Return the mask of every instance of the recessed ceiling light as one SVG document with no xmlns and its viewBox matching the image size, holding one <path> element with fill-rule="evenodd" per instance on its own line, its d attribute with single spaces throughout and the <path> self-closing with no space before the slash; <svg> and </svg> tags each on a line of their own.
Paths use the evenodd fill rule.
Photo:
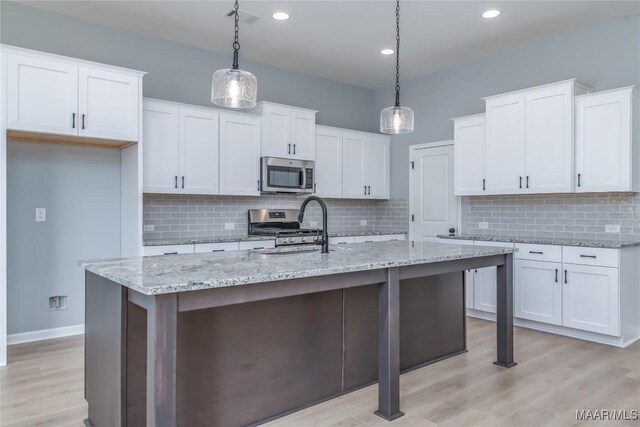
<svg viewBox="0 0 640 427">
<path fill-rule="evenodd" d="M 380 51 L 381 54 L 386 55 L 391 55 L 396 52 L 392 49 L 384 49 Z"/>
<path fill-rule="evenodd" d="M 483 18 L 485 18 L 489 19 L 494 18 L 500 15 L 502 11 L 498 10 L 486 10 L 482 15 Z"/>
<path fill-rule="evenodd" d="M 272 18 L 276 20 L 282 21 L 287 20 L 291 17 L 290 16 L 288 13 L 284 12 L 276 12 L 272 14 Z"/>
</svg>

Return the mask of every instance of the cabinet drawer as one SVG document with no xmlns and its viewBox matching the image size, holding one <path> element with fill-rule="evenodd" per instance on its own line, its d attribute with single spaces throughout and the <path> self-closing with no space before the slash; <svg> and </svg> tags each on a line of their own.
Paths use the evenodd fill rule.
<svg viewBox="0 0 640 427">
<path fill-rule="evenodd" d="M 330 237 L 329 240 L 329 244 L 331 245 L 344 244 L 350 244 L 355 242 L 355 240 L 353 236 L 346 236 L 342 237 Z"/>
<path fill-rule="evenodd" d="M 170 245 L 148 246 L 143 246 L 143 256 L 169 255 L 180 254 L 190 254 L 194 253 L 194 244 L 184 244 L 182 245 Z"/>
<path fill-rule="evenodd" d="M 553 262 L 562 262 L 562 246 L 549 245 L 529 244 L 517 243 L 515 246 L 518 251 L 515 255 L 516 260 L 517 259 Z"/>
<path fill-rule="evenodd" d="M 372 242 L 380 241 L 381 240 L 381 236 L 375 235 L 367 235 L 365 236 L 355 236 L 354 239 L 355 243 Z"/>
<path fill-rule="evenodd" d="M 265 240 L 263 241 L 240 241 L 238 245 L 240 250 L 262 249 L 275 248 L 275 240 Z"/>
<path fill-rule="evenodd" d="M 619 249 L 596 248 L 578 247 L 565 246 L 563 249 L 563 263 L 586 265 L 613 267 L 619 267 Z"/>
<path fill-rule="evenodd" d="M 382 241 L 402 241 L 406 240 L 406 235 L 402 234 L 395 234 L 393 235 L 383 235 L 379 236 L 379 240 Z"/>
<path fill-rule="evenodd" d="M 195 248 L 194 252 L 197 253 L 215 252 L 230 251 L 237 251 L 239 248 L 239 242 L 221 242 L 219 243 L 215 243 L 195 244 Z"/>
</svg>

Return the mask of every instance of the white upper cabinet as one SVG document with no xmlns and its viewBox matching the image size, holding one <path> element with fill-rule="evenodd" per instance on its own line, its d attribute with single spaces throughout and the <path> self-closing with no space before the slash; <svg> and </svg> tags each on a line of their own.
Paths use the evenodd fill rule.
<svg viewBox="0 0 640 427">
<path fill-rule="evenodd" d="M 640 149 L 637 128 L 632 129 L 632 125 L 638 126 L 637 121 L 633 124 L 632 114 L 637 114 L 638 95 L 633 86 L 619 89 L 584 95 L 576 97 L 576 192 L 597 192 L 640 191 L 640 176 L 639 163 Z"/>
<path fill-rule="evenodd" d="M 366 192 L 364 164 L 365 158 L 365 137 L 363 133 L 350 131 L 344 131 L 342 138 L 343 143 L 342 176 L 343 179 L 342 190 L 344 198 L 367 198 Z"/>
<path fill-rule="evenodd" d="M 219 146 L 219 115 L 216 111 L 188 108 L 180 108 L 180 186 L 183 192 L 191 194 L 219 194 L 218 180 L 219 162 L 219 156 L 218 152 Z"/>
<path fill-rule="evenodd" d="M 2 46 L 3 51 L 7 51 L 7 99 L 8 129 L 31 132 L 137 142 L 139 138 L 139 128 L 142 79 L 144 73 L 65 57 L 6 46 Z"/>
<path fill-rule="evenodd" d="M 458 196 L 483 194 L 485 187 L 485 114 L 476 115 L 458 118 L 454 119 L 454 160 L 455 164 L 454 171 L 454 194 Z"/>
<path fill-rule="evenodd" d="M 486 109 L 486 194 L 513 194 L 521 191 L 524 172 L 524 161 L 525 99 L 523 93 L 514 95 L 502 96 L 487 100 Z"/>
<path fill-rule="evenodd" d="M 316 185 L 315 194 L 321 197 L 334 198 L 341 198 L 343 194 L 342 189 L 343 160 L 342 149 L 342 130 L 321 126 L 316 126 L 315 157 L 315 181 Z"/>
<path fill-rule="evenodd" d="M 261 156 L 268 156 L 308 160 L 314 160 L 315 152 L 315 111 L 292 107 L 266 102 L 262 102 L 251 112 L 263 116 L 262 129 Z"/>
<path fill-rule="evenodd" d="M 143 162 L 143 191 L 149 193 L 178 193 L 178 178 L 180 174 L 180 109 L 178 105 L 154 100 L 145 99 L 143 105 L 143 129 L 144 139 Z"/>
<path fill-rule="evenodd" d="M 79 67 L 79 135 L 83 136 L 110 139 L 137 141 L 138 137 L 139 115 L 139 101 L 141 94 L 138 78 L 120 73 L 85 67 Z"/>
<path fill-rule="evenodd" d="M 78 67 L 72 64 L 33 57 L 9 54 L 8 59 L 8 69 L 7 74 L 8 128 L 10 129 L 59 134 L 78 135 Z"/>
<path fill-rule="evenodd" d="M 221 113 L 220 118 L 220 194 L 235 195 L 260 195 L 260 137 L 261 133 L 260 118 L 255 116 L 237 113 Z"/>
<path fill-rule="evenodd" d="M 549 193 L 572 192 L 573 140 L 573 84 L 562 84 L 534 91 L 525 95 L 525 104 L 526 118 L 524 159 L 525 157 L 525 191 L 535 193 Z"/>
<path fill-rule="evenodd" d="M 375 199 L 389 199 L 389 137 L 384 135 L 367 134 L 365 137 L 365 143 L 364 178 L 364 182 L 367 187 L 367 197 Z"/>
</svg>

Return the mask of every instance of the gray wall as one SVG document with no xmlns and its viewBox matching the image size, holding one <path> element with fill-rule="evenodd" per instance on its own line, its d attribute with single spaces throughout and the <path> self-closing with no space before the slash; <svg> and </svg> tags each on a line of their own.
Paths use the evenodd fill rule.
<svg viewBox="0 0 640 427">
<path fill-rule="evenodd" d="M 83 259 L 117 257 L 120 253 L 120 152 L 115 150 L 9 141 L 7 145 L 7 181 L 8 307 L 8 334 L 75 325 L 84 323 L 84 274 L 76 261 Z M 62 311 L 48 311 L 48 298 L 55 295 L 67 295 L 69 309 Z M 35 208 L 47 208 L 47 222 L 35 222 Z"/>
<path fill-rule="evenodd" d="M 571 78 L 579 78 L 597 90 L 602 90 L 640 83 L 640 17 L 636 16 L 541 41 L 457 67 L 401 83 L 401 102 L 415 110 L 415 133 L 392 137 L 391 152 L 391 197 L 408 197 L 408 175 L 409 145 L 444 140 L 453 139 L 453 127 L 450 118 L 484 112 L 484 102 L 481 97 Z M 393 96 L 390 88 L 376 91 L 377 110 L 392 104 Z"/>
<path fill-rule="evenodd" d="M 145 71 L 149 73 L 144 79 L 144 96 L 212 107 L 210 99 L 211 77 L 214 70 L 230 67 L 231 54 L 222 55 L 176 43 L 98 24 L 3 0 L 0 4 L 0 39 L 2 43 Z M 288 71 L 249 61 L 244 61 L 241 56 L 241 67 L 253 73 L 258 77 L 258 99 L 319 110 L 316 121 L 320 124 L 374 132 L 378 127 L 371 118 L 378 114 L 373 106 L 374 94 L 372 90 L 335 82 Z"/>
</svg>

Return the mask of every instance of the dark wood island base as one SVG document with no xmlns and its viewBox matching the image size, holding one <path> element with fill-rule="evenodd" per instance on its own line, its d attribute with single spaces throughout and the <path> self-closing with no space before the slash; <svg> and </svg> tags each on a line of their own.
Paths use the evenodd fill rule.
<svg viewBox="0 0 640 427">
<path fill-rule="evenodd" d="M 390 421 L 400 416 L 399 374 L 467 351 L 464 310 L 464 269 L 498 265 L 498 365 L 513 367 L 511 272 L 511 254 L 445 262 L 287 280 L 276 282 L 157 295 L 144 295 L 90 272 L 86 271 L 85 395 L 89 405 L 88 426 L 234 426 L 260 424 L 379 381 L 379 407 L 375 414 Z"/>
</svg>

